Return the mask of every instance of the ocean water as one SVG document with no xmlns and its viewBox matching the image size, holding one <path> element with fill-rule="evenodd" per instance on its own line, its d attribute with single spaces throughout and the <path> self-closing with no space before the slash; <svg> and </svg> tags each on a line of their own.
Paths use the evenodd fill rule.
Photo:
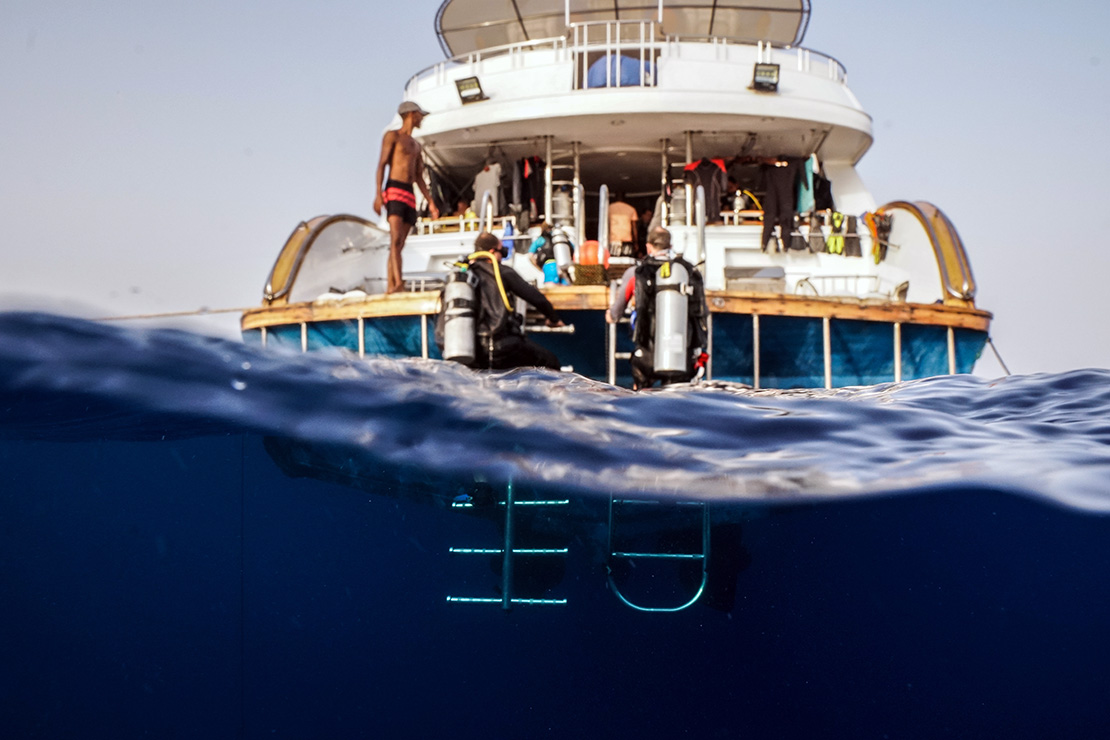
<svg viewBox="0 0 1110 740">
<path fill-rule="evenodd" d="M 346 353 L 285 354 L 176 331 L 123 329 L 41 314 L 0 314 L 0 736 L 16 738 L 939 738 L 1107 737 L 1110 716 L 1110 372 L 1099 369 L 991 380 L 960 376 L 836 391 L 757 391 L 718 383 L 635 394 L 568 375 L 532 370 L 482 375 L 434 361 L 361 360 Z M 641 553 L 701 553 L 703 520 L 710 544 L 702 599 L 680 612 L 644 612 L 624 604 L 673 608 L 697 593 L 703 560 L 650 558 Z M 450 553 L 449 547 L 500 549 L 509 528 L 513 547 L 566 549 L 566 555 L 518 556 L 508 577 L 499 554 Z M 552 605 L 450 602 L 448 596 L 501 598 L 557 599 Z M 518 507 L 510 526 L 501 503 L 510 491 L 516 501 L 568 501 L 564 505 Z"/>
</svg>

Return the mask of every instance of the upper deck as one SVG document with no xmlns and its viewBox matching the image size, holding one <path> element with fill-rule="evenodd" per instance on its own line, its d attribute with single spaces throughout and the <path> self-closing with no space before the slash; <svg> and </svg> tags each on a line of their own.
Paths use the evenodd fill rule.
<svg viewBox="0 0 1110 740">
<path fill-rule="evenodd" d="M 715 29 L 730 30 L 721 20 L 696 28 L 684 20 L 692 10 L 685 5 L 680 8 L 665 7 L 662 16 L 629 20 L 626 12 L 617 19 L 576 21 L 573 12 L 556 19 L 548 12 L 540 29 L 562 35 L 518 39 L 524 32 L 492 31 L 498 25 L 486 26 L 485 45 L 463 44 L 463 52 L 418 73 L 407 83 L 405 95 L 433 113 L 424 122 L 420 136 L 442 166 L 473 166 L 492 144 L 510 148 L 522 140 L 549 136 L 558 141 L 583 143 L 583 156 L 658 152 L 661 139 L 679 141 L 692 130 L 719 151 L 756 156 L 807 156 L 814 152 L 824 160 L 855 164 L 872 143 L 871 119 L 848 88 L 844 67 L 831 57 L 781 41 L 799 38 L 801 31 L 771 33 L 772 40 L 751 40 L 738 32 L 707 34 Z M 752 89 L 755 64 L 777 65 L 780 76 L 774 92 Z M 463 81 L 481 93 L 465 101 L 458 84 Z M 441 28 L 441 39 L 455 39 L 457 50 L 459 37 Z M 493 46 L 489 40 L 516 39 Z M 441 8 L 441 21 L 450 16 Z"/>
</svg>

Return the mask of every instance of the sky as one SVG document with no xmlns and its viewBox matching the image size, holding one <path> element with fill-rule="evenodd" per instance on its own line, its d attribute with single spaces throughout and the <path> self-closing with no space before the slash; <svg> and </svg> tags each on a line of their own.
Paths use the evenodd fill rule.
<svg viewBox="0 0 1110 740">
<path fill-rule="evenodd" d="M 370 217 L 380 138 L 411 75 L 443 58 L 433 28 L 439 0 L 413 0 L 400 4 L 347 0 L 173 3 L 128 1 L 1 0 L 0 5 L 0 225 L 0 309 L 37 309 L 90 318 L 256 306 L 277 252 L 300 221 L 322 214 L 349 213 Z M 903 3 L 874 0 L 815 0 L 804 46 L 833 56 L 847 67 L 850 87 L 874 120 L 875 143 L 857 168 L 878 202 L 921 199 L 938 205 L 955 224 L 967 248 L 978 287 L 977 305 L 995 314 L 990 335 L 1011 372 L 1022 374 L 1110 366 L 1110 321 L 1102 313 L 1110 292 L 1110 187 L 1110 4 L 1091 0 Z M 236 312 L 156 323 L 237 337 Z M 987 350 L 976 372 L 993 378 L 1004 371 Z"/>
</svg>

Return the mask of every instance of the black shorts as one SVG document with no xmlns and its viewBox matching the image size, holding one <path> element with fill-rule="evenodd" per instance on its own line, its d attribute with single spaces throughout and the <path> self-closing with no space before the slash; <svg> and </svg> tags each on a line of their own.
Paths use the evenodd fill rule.
<svg viewBox="0 0 1110 740">
<path fill-rule="evenodd" d="M 417 222 L 417 212 L 415 208 L 415 198 L 412 184 L 389 179 L 386 184 L 384 195 L 386 216 L 400 216 L 405 223 L 411 226 Z"/>
</svg>

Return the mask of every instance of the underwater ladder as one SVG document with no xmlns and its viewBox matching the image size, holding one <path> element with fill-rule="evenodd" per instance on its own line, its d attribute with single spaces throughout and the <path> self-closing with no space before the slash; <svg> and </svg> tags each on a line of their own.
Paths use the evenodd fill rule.
<svg viewBox="0 0 1110 740">
<path fill-rule="evenodd" d="M 613 545 L 617 510 L 632 507 L 646 507 L 659 506 L 661 502 L 648 500 L 618 499 L 610 496 L 608 510 L 607 577 L 609 586 L 622 603 L 638 611 L 651 612 L 677 612 L 692 606 L 702 595 L 708 581 L 708 564 L 710 549 L 710 518 L 708 505 L 702 502 L 680 502 L 682 506 L 700 507 L 699 523 L 701 544 L 700 552 L 682 553 L 615 550 Z M 637 558 L 694 561 L 701 562 L 701 582 L 690 598 L 676 607 L 646 606 L 635 603 L 623 593 L 613 577 L 613 559 L 633 560 Z M 499 604 L 507 612 L 515 605 L 567 605 L 567 598 L 528 598 L 514 596 L 514 558 L 518 556 L 567 556 L 569 548 L 539 548 L 517 547 L 515 541 L 517 529 L 514 520 L 517 507 L 557 507 L 570 505 L 570 499 L 538 500 L 523 500 L 514 498 L 512 481 L 506 484 L 505 499 L 497 504 L 505 507 L 503 547 L 492 548 L 450 547 L 449 553 L 467 555 L 501 555 L 502 559 L 501 580 L 501 596 L 494 597 L 446 596 L 447 603 Z M 476 506 L 472 501 L 452 502 L 452 508 L 472 509 Z"/>
</svg>

